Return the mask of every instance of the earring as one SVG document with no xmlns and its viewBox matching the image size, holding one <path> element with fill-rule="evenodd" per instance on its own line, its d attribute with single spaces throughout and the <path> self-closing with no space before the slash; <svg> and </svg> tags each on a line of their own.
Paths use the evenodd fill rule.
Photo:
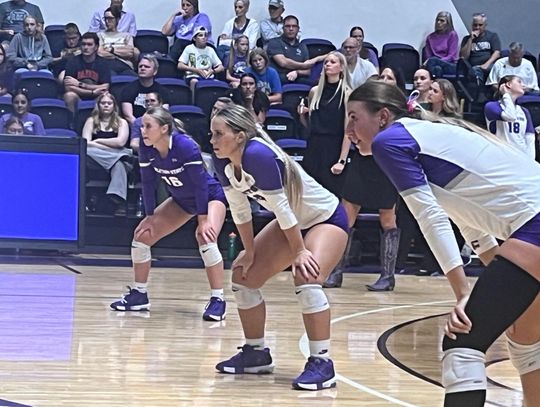
<svg viewBox="0 0 540 407">
<path fill-rule="evenodd" d="M 381 129 L 386 125 L 382 122 L 379 123 L 379 128 Z"/>
</svg>

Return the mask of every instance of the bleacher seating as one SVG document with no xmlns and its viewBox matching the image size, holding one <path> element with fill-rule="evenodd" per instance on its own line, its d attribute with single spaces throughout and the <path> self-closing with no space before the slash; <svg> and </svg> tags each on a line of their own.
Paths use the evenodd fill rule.
<svg viewBox="0 0 540 407">
<path fill-rule="evenodd" d="M 79 135 L 73 130 L 62 128 L 49 128 L 45 129 L 45 136 L 64 137 L 76 137 Z"/>
<path fill-rule="evenodd" d="M 180 119 L 184 123 L 186 132 L 200 145 L 203 151 L 212 151 L 209 142 L 209 121 L 207 116 L 200 107 L 189 105 L 172 105 L 169 109 L 173 117 Z"/>
<path fill-rule="evenodd" d="M 94 100 L 81 100 L 78 105 L 77 112 L 75 113 L 73 129 L 80 135 L 82 135 L 82 130 L 87 119 L 91 114 L 96 104 Z"/>
<path fill-rule="evenodd" d="M 420 59 L 419 52 L 413 47 L 411 45 L 399 43 L 388 43 L 383 46 L 381 58 L 381 65 L 397 69 L 399 68 L 403 74 L 407 88 L 412 88 L 413 79 L 415 71 L 420 67 Z"/>
<path fill-rule="evenodd" d="M 62 50 L 65 47 L 64 42 L 64 35 L 65 37 L 64 29 L 64 25 L 49 25 L 45 27 L 44 32 L 45 36 L 46 36 L 50 46 L 52 55 L 54 57 L 59 57 Z"/>
<path fill-rule="evenodd" d="M 540 96 L 536 95 L 527 95 L 520 97 L 516 102 L 521 106 L 528 109 L 531 115 L 532 120 L 535 127 L 540 126 Z"/>
<path fill-rule="evenodd" d="M 28 71 L 20 74 L 20 75 L 17 81 L 16 88 L 21 89 L 26 89 L 28 98 L 31 100 L 38 98 L 55 98 L 58 96 L 59 90 L 58 84 L 55 78 L 50 73 L 37 71 Z"/>
<path fill-rule="evenodd" d="M 1 97 L 0 98 L 0 116 L 7 113 L 12 113 L 13 108 L 11 95 L 6 95 Z"/>
<path fill-rule="evenodd" d="M 134 38 L 134 46 L 139 50 L 141 54 L 148 53 L 158 53 L 164 55 L 168 53 L 169 44 L 168 37 L 164 36 L 161 31 L 153 30 L 148 30 L 137 30 L 137 34 Z"/>
<path fill-rule="evenodd" d="M 186 105 L 191 103 L 192 97 L 190 88 L 186 84 L 184 80 L 176 78 L 163 78 L 159 77 L 155 80 L 159 83 L 165 88 L 165 94 L 161 96 L 167 101 L 169 105 Z"/>
<path fill-rule="evenodd" d="M 62 100 L 50 98 L 39 98 L 33 100 L 32 103 L 31 111 L 41 117 L 45 129 L 56 128 L 69 129 L 71 115 L 64 101 Z"/>
<path fill-rule="evenodd" d="M 279 109 L 271 109 L 266 113 L 265 128 L 267 133 L 273 140 L 288 139 L 293 139 L 297 138 L 296 129 L 296 122 L 293 116 L 287 111 Z"/>
<path fill-rule="evenodd" d="M 195 105 L 200 107 L 207 116 L 209 117 L 214 104 L 218 97 L 228 96 L 230 92 L 230 88 L 228 83 L 217 80 L 199 80 L 195 88 Z"/>
<path fill-rule="evenodd" d="M 313 58 L 322 55 L 324 55 L 332 51 L 336 50 L 336 48 L 332 42 L 328 40 L 320 38 L 306 38 L 301 40 L 302 44 L 306 45 L 309 53 L 309 58 Z"/>
</svg>

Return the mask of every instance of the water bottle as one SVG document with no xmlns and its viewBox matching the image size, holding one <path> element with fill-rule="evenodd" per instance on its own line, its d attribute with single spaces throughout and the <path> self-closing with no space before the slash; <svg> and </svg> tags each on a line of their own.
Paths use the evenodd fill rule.
<svg viewBox="0 0 540 407">
<path fill-rule="evenodd" d="M 231 232 L 228 236 L 228 260 L 233 261 L 236 257 L 237 253 L 236 252 L 236 241 L 237 235 L 233 232 Z"/>
<path fill-rule="evenodd" d="M 144 209 L 143 198 L 142 194 L 143 193 L 139 194 L 136 206 L 136 217 L 140 218 L 144 216 Z"/>
</svg>

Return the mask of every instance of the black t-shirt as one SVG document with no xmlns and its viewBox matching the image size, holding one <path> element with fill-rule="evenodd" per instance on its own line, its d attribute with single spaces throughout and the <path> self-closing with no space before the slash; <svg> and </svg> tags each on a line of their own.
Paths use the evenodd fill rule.
<svg viewBox="0 0 540 407">
<path fill-rule="evenodd" d="M 65 71 L 65 76 L 70 76 L 84 83 L 88 84 L 97 85 L 111 82 L 110 68 L 106 59 L 96 56 L 96 59 L 90 63 L 86 63 L 81 54 L 70 59 L 67 63 Z"/>
<path fill-rule="evenodd" d="M 487 61 L 496 50 L 501 51 L 501 43 L 499 37 L 496 33 L 489 31 L 485 31 L 482 35 L 472 40 L 472 46 L 470 54 L 468 61 L 473 66 L 481 65 Z M 470 34 L 462 39 L 461 48 L 469 40 Z"/>
<path fill-rule="evenodd" d="M 273 61 L 273 56 L 282 54 L 287 58 L 299 62 L 304 62 L 309 59 L 309 53 L 306 45 L 301 43 L 297 39 L 292 45 L 281 37 L 271 39 L 268 43 L 267 48 L 267 53 L 270 59 L 272 65 L 280 74 L 285 74 L 293 70 L 283 68 Z"/>
<path fill-rule="evenodd" d="M 163 104 L 168 104 L 168 101 L 166 99 L 166 93 L 163 88 L 160 84 L 154 81 L 152 85 L 148 87 L 144 87 L 138 80 L 127 86 L 122 90 L 121 97 L 121 103 L 129 103 L 133 105 L 133 116 L 138 117 L 142 116 L 146 112 L 145 105 L 145 95 L 152 92 L 157 92 L 162 96 L 163 100 Z"/>
</svg>

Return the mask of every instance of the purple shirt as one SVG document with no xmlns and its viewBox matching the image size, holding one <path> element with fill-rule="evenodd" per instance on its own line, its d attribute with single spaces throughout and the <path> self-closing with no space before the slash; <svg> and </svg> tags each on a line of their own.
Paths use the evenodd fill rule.
<svg viewBox="0 0 540 407">
<path fill-rule="evenodd" d="M 41 136 L 46 134 L 42 120 L 38 115 L 31 113 L 27 113 L 20 118 L 23 123 L 23 134 L 28 135 L 37 135 Z M 5 125 L 6 121 L 10 119 L 13 115 L 10 113 L 2 115 L 0 118 L 0 133 L 5 133 Z"/>
<path fill-rule="evenodd" d="M 456 32 L 453 30 L 446 33 L 431 32 L 426 39 L 425 52 L 425 58 L 436 57 L 444 61 L 455 63 L 458 58 L 458 37 Z"/>
<path fill-rule="evenodd" d="M 172 28 L 174 29 L 176 38 L 191 41 L 193 37 L 194 31 L 197 28 L 203 26 L 207 31 L 209 33 L 208 40 L 209 43 L 213 43 L 212 36 L 212 26 L 209 17 L 204 13 L 198 13 L 190 18 L 186 19 L 182 16 L 176 16 L 173 20 L 172 24 Z"/>
<path fill-rule="evenodd" d="M 217 181 L 207 172 L 198 146 L 192 138 L 184 134 L 177 133 L 170 137 L 168 155 L 162 159 L 158 150 L 141 142 L 140 144 L 139 159 L 141 171 L 142 187 L 145 210 L 147 215 L 152 215 L 156 206 L 155 197 L 155 182 L 158 177 L 162 178 L 166 184 L 167 188 L 175 202 L 179 204 L 184 210 L 191 214 L 204 215 L 208 213 L 209 185 L 220 185 Z"/>
</svg>

